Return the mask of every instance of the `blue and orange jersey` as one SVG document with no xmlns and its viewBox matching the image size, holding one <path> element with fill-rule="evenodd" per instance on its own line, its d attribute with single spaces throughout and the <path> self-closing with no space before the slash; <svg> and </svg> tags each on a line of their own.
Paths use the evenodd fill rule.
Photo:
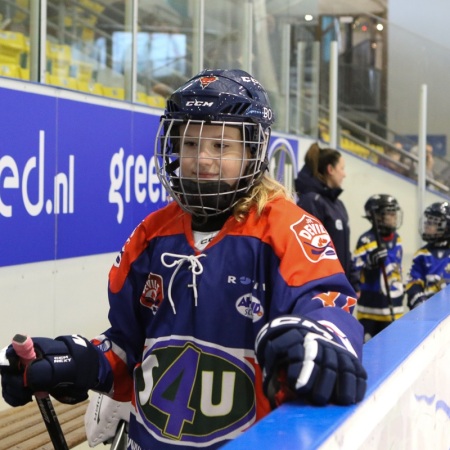
<svg viewBox="0 0 450 450">
<path fill-rule="evenodd" d="M 97 341 L 102 347 L 114 373 L 114 398 L 124 400 L 131 395 L 133 406 L 129 434 L 131 448 L 158 449 L 201 447 L 210 449 L 217 448 L 237 436 L 270 411 L 269 404 L 262 391 L 261 370 L 255 357 L 254 347 L 257 334 L 265 323 L 283 314 L 300 315 L 318 321 L 330 329 L 339 343 L 361 358 L 363 337 L 362 327 L 351 314 L 356 302 L 355 293 L 345 276 L 328 233 L 317 219 L 285 199 L 277 198 L 268 203 L 260 216 L 253 209 L 242 223 L 230 216 L 219 232 L 201 252 L 195 248 L 190 216 L 174 202 L 151 214 L 140 223 L 126 242 L 109 274 L 110 327 Z"/>
</svg>

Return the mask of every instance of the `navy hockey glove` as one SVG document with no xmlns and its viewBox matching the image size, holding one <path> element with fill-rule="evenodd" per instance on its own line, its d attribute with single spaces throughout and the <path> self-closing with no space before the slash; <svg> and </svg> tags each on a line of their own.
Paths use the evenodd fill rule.
<svg viewBox="0 0 450 450">
<path fill-rule="evenodd" d="M 367 259 L 367 266 L 370 268 L 377 268 L 384 263 L 388 255 L 388 250 L 385 248 L 378 248 L 368 254 Z"/>
<path fill-rule="evenodd" d="M 408 302 L 408 306 L 411 310 L 414 309 L 426 301 L 427 299 L 426 295 L 422 292 L 419 293 L 415 295 L 411 298 L 408 297 L 407 304 Z"/>
<path fill-rule="evenodd" d="M 55 339 L 43 338 L 32 338 L 36 355 L 36 359 L 24 368 L 12 346 L 7 347 L 6 357 L 11 365 L 1 367 L 2 383 L 2 395 L 6 402 L 12 406 L 19 406 L 31 401 L 32 393 L 42 391 L 47 392 L 58 400 L 64 403 L 75 404 L 88 398 L 88 390 L 98 386 L 101 353 L 92 343 L 79 335 L 61 336 Z"/>
<path fill-rule="evenodd" d="M 333 334 L 323 326 L 313 320 L 295 316 L 281 316 L 265 325 L 258 334 L 255 349 L 258 361 L 263 370 L 263 388 L 273 407 L 293 398 L 301 398 L 317 405 L 324 405 L 329 402 L 334 402 L 341 405 L 348 405 L 361 401 L 365 395 L 367 374 L 359 359 L 345 348 L 333 340 Z"/>
</svg>

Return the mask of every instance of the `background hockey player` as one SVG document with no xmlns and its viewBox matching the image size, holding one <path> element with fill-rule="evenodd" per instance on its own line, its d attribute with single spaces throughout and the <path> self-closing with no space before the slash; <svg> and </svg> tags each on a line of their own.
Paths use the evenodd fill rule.
<svg viewBox="0 0 450 450">
<path fill-rule="evenodd" d="M 408 275 L 406 288 L 407 300 L 407 304 L 411 310 L 445 287 L 450 281 L 450 204 L 447 202 L 436 202 L 427 207 L 424 212 L 424 216 L 420 231 L 422 239 L 427 243 L 414 254 L 411 268 Z"/>
<path fill-rule="evenodd" d="M 386 194 L 378 194 L 370 197 L 366 202 L 364 208 L 366 217 L 373 226 L 359 237 L 354 255 L 354 267 L 360 271 L 360 292 L 356 312 L 357 318 L 364 327 L 366 341 L 377 334 L 402 315 L 404 311 L 403 303 L 404 291 L 402 279 L 402 266 L 403 250 L 400 235 L 395 231 L 402 225 L 402 211 L 397 201 L 393 196 Z"/>
</svg>

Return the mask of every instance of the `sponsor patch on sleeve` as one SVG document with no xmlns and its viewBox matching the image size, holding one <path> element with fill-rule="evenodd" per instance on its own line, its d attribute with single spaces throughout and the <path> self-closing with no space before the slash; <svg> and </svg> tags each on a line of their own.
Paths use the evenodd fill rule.
<svg viewBox="0 0 450 450">
<path fill-rule="evenodd" d="M 337 259 L 337 255 L 329 235 L 325 228 L 315 217 L 305 214 L 304 214 L 300 220 L 290 226 L 290 228 L 295 235 L 303 252 L 308 260 L 314 263 L 316 263 L 324 259 Z"/>
</svg>

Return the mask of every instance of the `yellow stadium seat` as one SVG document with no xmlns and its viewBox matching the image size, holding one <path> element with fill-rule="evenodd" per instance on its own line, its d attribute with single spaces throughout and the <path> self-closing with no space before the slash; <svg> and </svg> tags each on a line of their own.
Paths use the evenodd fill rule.
<svg viewBox="0 0 450 450">
<path fill-rule="evenodd" d="M 148 105 L 147 100 L 147 94 L 144 92 L 137 92 L 136 100 L 138 104 L 139 103 L 143 104 Z"/>
<path fill-rule="evenodd" d="M 54 75 L 49 74 L 47 78 L 47 82 L 48 84 L 69 89 L 78 90 L 78 81 L 75 79 L 71 77 L 61 77 Z"/>
<path fill-rule="evenodd" d="M 165 98 L 160 95 L 156 94 L 151 94 L 153 95 L 148 95 L 147 100 L 148 105 L 160 108 L 165 108 L 166 104 Z"/>
<path fill-rule="evenodd" d="M 125 93 L 124 88 L 117 87 L 103 86 L 103 95 L 107 97 L 123 100 L 125 99 Z"/>
<path fill-rule="evenodd" d="M 103 86 L 101 83 L 98 83 L 91 80 L 92 81 L 79 81 L 78 83 L 78 87 L 80 91 L 102 96 L 104 95 Z"/>
<path fill-rule="evenodd" d="M 18 8 L 14 8 L 15 10 L 13 18 L 13 23 L 18 24 L 23 24 L 29 19 L 29 15 L 25 12 L 30 10 L 30 6 L 29 1 L 31 0 L 15 0 L 15 2 L 14 2 Z"/>
<path fill-rule="evenodd" d="M 0 64 L 0 76 L 14 78 L 21 78 L 20 70 L 20 66 L 13 64 Z"/>
<path fill-rule="evenodd" d="M 326 131 L 321 131 L 321 137 L 323 141 L 329 143 L 330 141 L 330 136 L 328 132 Z"/>
<path fill-rule="evenodd" d="M 25 37 L 22 33 L 17 32 L 5 31 L 0 31 L 0 64 L 15 65 L 20 66 L 24 54 L 26 50 L 26 46 Z"/>
<path fill-rule="evenodd" d="M 95 1 L 91 0 L 80 0 L 80 4 L 93 11 L 97 13 L 98 14 L 102 13 L 105 7 L 105 6 Z"/>
<path fill-rule="evenodd" d="M 30 80 L 30 70 L 28 68 L 24 68 L 20 67 L 19 69 L 20 77 L 23 80 Z"/>
<path fill-rule="evenodd" d="M 82 41 L 86 43 L 89 42 L 93 42 L 95 37 L 95 33 L 94 29 L 86 27 L 83 27 L 82 30 L 81 37 Z"/>
<path fill-rule="evenodd" d="M 93 69 L 93 65 L 90 63 L 82 61 L 74 61 L 73 64 L 76 70 L 76 78 L 80 81 L 89 83 L 92 79 Z"/>
<path fill-rule="evenodd" d="M 62 45 L 51 43 L 47 43 L 47 57 L 50 62 L 50 71 L 52 75 L 63 77 L 67 77 L 69 76 L 71 61 L 71 50 L 70 46 L 66 45 Z"/>
</svg>

